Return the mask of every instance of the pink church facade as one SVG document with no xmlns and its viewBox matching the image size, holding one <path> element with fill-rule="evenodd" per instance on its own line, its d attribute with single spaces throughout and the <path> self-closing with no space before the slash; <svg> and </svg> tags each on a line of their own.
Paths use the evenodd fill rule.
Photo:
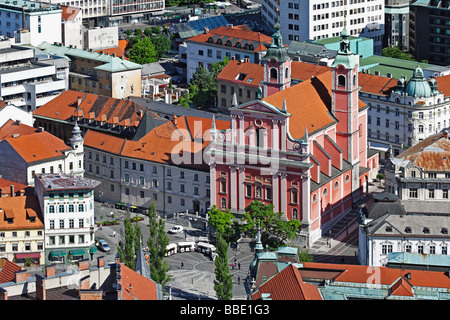
<svg viewBox="0 0 450 320">
<path fill-rule="evenodd" d="M 254 200 L 273 205 L 276 212 L 282 212 L 286 220 L 296 219 L 302 222 L 301 234 L 309 245 L 318 239 L 356 203 L 366 193 L 369 177 L 378 169 L 378 153 L 368 157 L 367 144 L 367 108 L 358 98 L 358 58 L 351 53 L 346 45 L 346 35 L 343 31 L 343 44 L 331 71 L 293 86 L 290 85 L 290 59 L 275 49 L 283 50 L 284 46 L 275 33 L 272 53 L 268 48 L 267 60 L 262 62 L 265 68 L 264 79 L 260 86 L 260 99 L 232 107 L 230 111 L 231 123 L 229 130 L 211 129 L 211 143 L 209 147 L 209 159 L 211 183 L 211 204 L 238 215 L 244 213 L 247 206 Z"/>
</svg>

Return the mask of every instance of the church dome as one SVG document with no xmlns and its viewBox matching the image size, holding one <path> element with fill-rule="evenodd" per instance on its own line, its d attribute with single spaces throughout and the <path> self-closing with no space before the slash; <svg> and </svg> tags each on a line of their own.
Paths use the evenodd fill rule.
<svg viewBox="0 0 450 320">
<path fill-rule="evenodd" d="M 410 96 L 415 97 L 430 97 L 432 92 L 431 93 L 431 88 L 429 84 L 424 76 L 422 69 L 418 66 L 415 70 L 412 77 L 407 84 L 405 92 Z"/>
</svg>

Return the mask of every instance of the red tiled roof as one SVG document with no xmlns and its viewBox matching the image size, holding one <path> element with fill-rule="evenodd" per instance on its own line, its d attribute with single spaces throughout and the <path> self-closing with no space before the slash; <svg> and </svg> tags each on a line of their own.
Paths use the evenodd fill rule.
<svg viewBox="0 0 450 320">
<path fill-rule="evenodd" d="M 2 211 L 0 214 L 0 229 L 3 230 L 28 229 L 43 229 L 44 227 L 43 220 L 38 199 L 34 194 L 26 196 L 4 197 L 0 198 L 0 207 Z M 13 223 L 8 223 L 4 218 L 4 216 L 14 218 Z M 28 218 L 32 216 L 36 218 L 35 222 L 31 222 Z"/>
<path fill-rule="evenodd" d="M 127 157 L 162 163 L 176 163 L 176 159 L 191 159 L 190 163 L 183 163 L 182 166 L 201 168 L 206 167 L 202 157 L 200 162 L 196 160 L 194 161 L 192 152 L 202 152 L 205 147 L 209 144 L 209 138 L 208 134 L 212 121 L 211 119 L 184 116 L 176 119 L 176 125 L 171 121 L 165 123 L 153 129 L 140 139 L 136 141 L 119 138 L 107 134 L 88 130 L 84 138 L 84 145 L 90 147 Z M 224 130 L 229 128 L 231 122 L 220 120 L 215 121 L 217 130 Z M 181 150 L 189 152 L 184 157 L 176 158 Z M 198 138 L 195 142 L 193 138 Z"/>
<path fill-rule="evenodd" d="M 10 192 L 10 188 L 12 184 L 14 187 L 14 191 L 15 195 L 18 195 L 23 194 L 28 190 L 29 186 L 12 181 L 1 178 L 0 179 L 0 187 L 1 189 L 0 196 L 5 195 L 11 196 Z"/>
<path fill-rule="evenodd" d="M 314 76 L 317 76 L 328 71 L 332 71 L 330 67 L 317 65 L 309 63 L 296 61 L 292 61 L 291 64 L 291 78 L 294 79 L 304 81 L 310 79 Z"/>
<path fill-rule="evenodd" d="M 298 139 L 304 136 L 305 126 L 310 134 L 337 122 L 330 112 L 331 104 L 331 70 L 318 76 L 295 85 L 289 88 L 271 95 L 262 99 L 281 110 L 283 106 L 283 101 L 286 100 L 287 111 L 291 114 L 289 131 L 294 139 Z"/>
<path fill-rule="evenodd" d="M 157 300 L 157 291 L 155 282 L 143 276 L 129 268 L 123 264 L 121 264 L 121 275 L 122 297 L 123 300 Z"/>
<path fill-rule="evenodd" d="M 61 157 L 64 155 L 64 151 L 72 149 L 60 139 L 45 131 L 27 135 L 7 138 L 1 142 L 3 143 L 7 143 L 28 163 Z"/>
<path fill-rule="evenodd" d="M 114 53 L 116 57 L 122 57 L 127 60 L 129 59 L 125 56 L 125 52 L 124 49 L 120 46 L 115 46 L 117 47 L 106 48 L 97 50 L 94 52 L 102 52 L 105 54 L 114 55 Z"/>
<path fill-rule="evenodd" d="M 61 15 L 61 20 L 67 21 L 75 19 L 75 18 L 80 11 L 81 9 L 77 7 L 73 7 L 64 5 L 61 5 L 62 12 Z"/>
<path fill-rule="evenodd" d="M 441 172 L 450 170 L 450 141 L 445 133 L 440 133 L 429 137 L 401 153 L 394 158 L 410 160 L 413 165 L 423 168 L 426 171 L 434 171 Z"/>
<path fill-rule="evenodd" d="M 19 266 L 11 262 L 5 258 L 1 258 L 0 264 L 3 265 L 3 266 L 0 272 L 0 283 L 6 283 L 11 282 L 15 280 L 15 273 L 22 270 L 23 269 Z M 28 277 L 31 275 L 27 274 L 26 276 Z"/>
<path fill-rule="evenodd" d="M 223 26 L 224 27 L 219 27 L 212 30 L 207 33 L 203 33 L 193 37 L 189 38 L 188 41 L 194 42 L 207 43 L 209 38 L 214 36 L 219 35 L 223 42 L 222 45 L 225 46 L 228 40 L 233 41 L 241 42 L 241 49 L 244 49 L 244 44 L 250 41 L 253 42 L 257 42 L 257 45 L 253 44 L 254 46 L 254 52 L 265 51 L 272 41 L 272 38 L 261 33 L 252 31 L 252 30 L 245 26 L 235 26 L 231 27 Z"/>
<path fill-rule="evenodd" d="M 435 79 L 438 85 L 438 89 L 440 92 L 442 91 L 445 97 L 450 96 L 450 75 L 445 75 L 447 76 L 436 77 Z"/>
<path fill-rule="evenodd" d="M 10 138 L 14 134 L 19 134 L 19 136 L 27 135 L 32 134 L 39 132 L 39 130 L 37 129 L 10 119 L 1 127 L 0 128 L 0 141 L 5 139 L 6 138 Z"/>
<path fill-rule="evenodd" d="M 317 287 L 311 284 L 305 283 L 302 279 L 298 269 L 292 264 L 290 264 L 280 272 L 261 285 L 258 290 L 252 296 L 252 300 L 256 300 L 261 299 L 263 294 L 270 294 L 269 299 L 274 300 L 323 300 Z"/>
<path fill-rule="evenodd" d="M 348 282 L 353 283 L 373 283 L 385 285 L 390 285 L 395 283 L 400 277 L 404 277 L 409 272 L 412 278 L 407 280 L 412 286 L 436 288 L 450 288 L 450 279 L 445 272 L 430 271 L 402 269 L 398 269 L 385 267 L 379 267 L 355 265 L 334 264 L 303 262 L 304 268 L 322 270 L 342 270 L 342 272 L 334 278 L 334 281 Z"/>
<path fill-rule="evenodd" d="M 106 122 L 126 126 L 137 126 L 141 118 L 139 114 L 141 111 L 145 111 L 145 108 L 134 102 L 126 99 L 118 99 L 101 95 L 80 92 L 72 90 L 69 90 L 62 93 L 54 99 L 45 104 L 34 111 L 34 115 L 55 119 L 68 121 L 73 116 L 81 116 L 87 119 L 94 119 L 101 121 L 101 115 L 107 115 Z M 78 99 L 82 100 L 78 107 Z"/>
<path fill-rule="evenodd" d="M 257 87 L 264 79 L 264 73 L 263 66 L 258 64 L 247 62 L 242 62 L 238 60 L 230 60 L 229 62 L 218 75 L 217 80 L 226 81 L 236 83 L 241 83 L 247 86 Z M 240 74 L 245 75 L 240 80 L 239 76 Z M 248 80 L 253 79 L 250 81 Z"/>
</svg>

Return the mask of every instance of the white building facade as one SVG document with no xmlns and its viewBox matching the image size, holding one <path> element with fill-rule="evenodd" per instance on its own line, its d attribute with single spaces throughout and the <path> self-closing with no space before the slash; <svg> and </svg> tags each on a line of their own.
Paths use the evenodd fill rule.
<svg viewBox="0 0 450 320">
<path fill-rule="evenodd" d="M 378 94 L 360 91 L 359 98 L 369 106 L 368 119 L 368 140 L 374 148 L 378 146 L 386 152 L 392 147 L 393 156 L 396 156 L 407 148 L 415 145 L 430 136 L 442 131 L 450 125 L 450 97 L 445 97 L 442 91 L 438 91 L 438 86 L 436 80 L 432 78 L 428 80 L 424 77 L 422 69 L 419 66 L 415 71 L 413 77 L 408 81 L 404 78 L 399 79 L 395 88 L 388 94 L 379 93 Z"/>
<path fill-rule="evenodd" d="M 95 247 L 95 238 L 94 236 L 96 228 L 94 218 L 94 189 L 99 185 L 98 181 L 93 180 L 80 177 L 73 177 L 69 175 L 45 174 L 40 174 L 36 176 L 35 189 L 35 194 L 38 196 L 42 212 L 44 216 L 45 236 L 45 259 L 46 263 L 70 263 L 71 261 L 89 258 Z"/>
<path fill-rule="evenodd" d="M 382 49 L 382 44 L 384 32 L 384 1 L 380 0 L 369 1 L 363 0 L 338 0 L 334 1 L 324 0 L 312 0 L 308 1 L 292 0 L 281 1 L 275 0 L 262 0 L 261 11 L 262 20 L 269 26 L 273 26 L 278 21 L 281 25 L 281 31 L 284 41 L 289 44 L 292 41 L 299 41 L 316 40 L 331 37 L 339 36 L 346 20 L 347 28 L 350 35 L 370 38 L 374 40 L 374 54 L 380 54 Z"/>
<path fill-rule="evenodd" d="M 25 0 L 15 1 L 0 1 L 0 34 L 9 37 L 14 37 L 15 33 L 21 29 L 28 29 L 30 32 L 30 44 L 36 46 L 45 41 L 52 42 L 61 42 L 61 9 L 59 5 L 47 4 L 39 2 Z"/>
</svg>

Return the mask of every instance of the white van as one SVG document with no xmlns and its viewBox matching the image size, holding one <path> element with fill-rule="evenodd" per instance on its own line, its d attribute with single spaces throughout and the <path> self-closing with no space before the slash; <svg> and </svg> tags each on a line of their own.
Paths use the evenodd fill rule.
<svg viewBox="0 0 450 320">
<path fill-rule="evenodd" d="M 195 251 L 195 242 L 191 241 L 193 242 L 187 241 L 189 242 L 179 242 L 177 248 L 179 253 L 180 252 L 186 252 Z"/>
<path fill-rule="evenodd" d="M 216 259 L 215 258 L 215 253 L 216 249 L 214 245 L 208 243 L 202 242 L 198 242 L 196 245 L 196 247 L 197 251 L 207 255 L 211 257 L 212 260 Z"/>
</svg>

